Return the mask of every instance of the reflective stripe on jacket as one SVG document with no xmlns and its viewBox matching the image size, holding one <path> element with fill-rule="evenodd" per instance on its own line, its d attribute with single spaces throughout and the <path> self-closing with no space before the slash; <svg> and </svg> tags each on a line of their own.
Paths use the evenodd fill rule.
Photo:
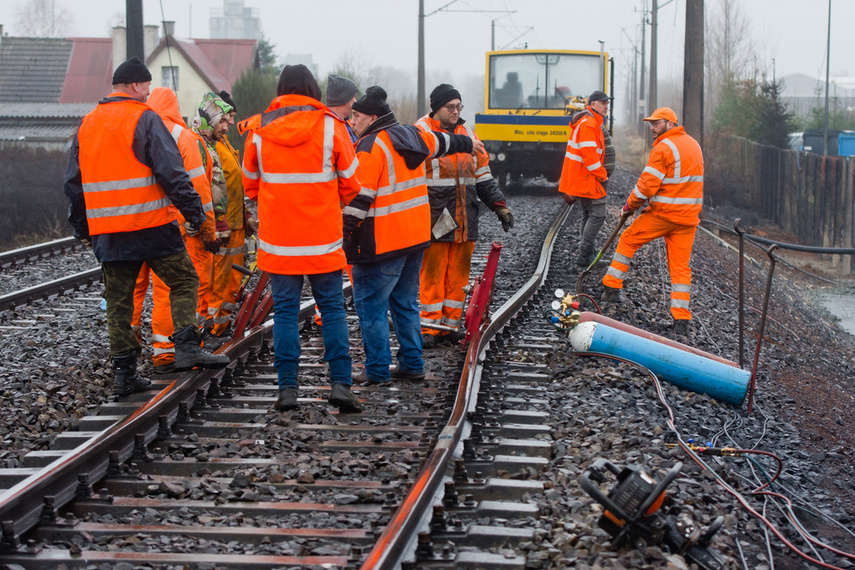
<svg viewBox="0 0 855 570">
<path fill-rule="evenodd" d="M 572 130 L 568 140 L 559 186 L 559 191 L 567 195 L 593 199 L 601 198 L 607 195 L 602 183 L 606 181 L 608 175 L 603 163 L 605 145 L 602 127 L 603 117 L 589 107 L 575 116 L 570 124 Z"/>
<path fill-rule="evenodd" d="M 129 97 L 120 101 L 100 104 L 84 118 L 78 132 L 80 168 L 86 215 L 90 235 L 134 231 L 163 225 L 176 219 L 177 213 L 161 187 L 156 181 L 151 168 L 138 160 L 133 151 L 135 126 L 143 113 L 151 108 L 147 105 Z"/>
<path fill-rule="evenodd" d="M 699 216 L 703 203 L 703 177 L 704 171 L 702 151 L 697 142 L 687 134 L 681 125 L 664 133 L 656 139 L 647 164 L 628 199 L 629 206 L 636 209 L 642 206 L 648 200 L 651 213 L 677 224 L 696 226 L 699 224 Z"/>
<path fill-rule="evenodd" d="M 454 219 L 458 228 L 439 237 L 431 236 L 436 241 L 453 241 L 457 242 L 478 240 L 478 230 L 479 198 L 494 212 L 497 208 L 496 203 L 505 199 L 491 173 L 488 153 L 482 152 L 475 157 L 470 153 L 449 154 L 441 158 L 435 158 L 426 162 L 426 174 L 431 213 L 431 228 L 435 224 L 445 209 Z M 440 122 L 428 115 L 416 121 L 415 126 L 426 132 L 452 132 L 442 128 Z M 453 134 L 472 136 L 473 132 L 461 119 L 453 130 Z"/>
<path fill-rule="evenodd" d="M 420 162 L 413 168 L 408 167 L 400 152 L 395 148 L 387 129 L 379 132 L 370 140 L 358 143 L 359 167 L 357 173 L 361 186 L 360 195 L 343 212 L 346 228 L 356 227 L 345 243 L 349 263 L 373 262 L 408 253 L 413 249 L 426 247 L 430 241 L 430 210 L 424 172 L 424 163 Z M 435 136 L 431 133 L 419 137 L 425 142 L 426 156 L 434 154 L 437 147 Z M 398 125 L 394 129 L 405 128 Z"/>
<path fill-rule="evenodd" d="M 201 200 L 205 218 L 201 233 L 210 239 L 214 239 L 215 225 L 211 192 L 212 170 L 212 160 L 204 142 L 201 137 L 186 127 L 180 113 L 177 96 L 170 88 L 158 87 L 153 89 L 146 103 L 160 116 L 176 143 L 183 160 L 184 166 L 193 185 Z M 184 219 L 179 213 L 179 220 L 182 225 L 182 234 L 185 231 L 183 227 Z"/>
<path fill-rule="evenodd" d="M 342 269 L 346 264 L 342 244 L 342 224 L 341 205 L 349 203 L 361 190 L 355 175 L 358 163 L 343 121 L 315 99 L 299 95 L 285 95 L 276 98 L 265 112 L 240 123 L 240 129 L 249 132 L 243 158 L 243 184 L 247 197 L 258 200 L 259 228 L 258 266 L 263 270 L 277 274 L 320 274 Z"/>
</svg>

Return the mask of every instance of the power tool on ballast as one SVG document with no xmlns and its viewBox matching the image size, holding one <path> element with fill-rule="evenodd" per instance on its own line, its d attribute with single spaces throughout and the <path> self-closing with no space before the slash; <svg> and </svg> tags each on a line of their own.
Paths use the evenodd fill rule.
<svg viewBox="0 0 855 570">
<path fill-rule="evenodd" d="M 680 509 L 673 507 L 665 515 L 660 510 L 665 499 L 665 489 L 675 479 L 682 467 L 682 463 L 678 462 L 659 484 L 640 468 L 630 466 L 621 468 L 600 457 L 584 472 L 579 481 L 581 487 L 606 509 L 597 524 L 612 536 L 612 543 L 617 548 L 630 544 L 639 548 L 652 545 L 663 545 L 669 552 L 680 554 L 689 562 L 697 564 L 702 570 L 721 570 L 726 562 L 720 555 L 708 548 L 710 541 L 723 524 L 725 518 L 719 517 L 704 531 L 691 525 L 681 530 L 677 517 Z M 607 471 L 616 477 L 616 486 L 606 494 L 598 486 L 606 481 Z"/>
</svg>

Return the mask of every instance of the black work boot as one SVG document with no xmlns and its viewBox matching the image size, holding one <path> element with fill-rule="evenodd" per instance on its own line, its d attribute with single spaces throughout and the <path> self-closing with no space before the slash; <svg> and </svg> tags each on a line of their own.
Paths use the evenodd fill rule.
<svg viewBox="0 0 855 570">
<path fill-rule="evenodd" d="M 610 287 L 606 287 L 601 297 L 601 303 L 613 303 L 618 304 L 622 302 L 623 300 L 620 295 L 620 289 Z"/>
<path fill-rule="evenodd" d="M 582 267 L 587 267 L 591 265 L 595 258 L 596 254 L 592 252 L 580 252 L 577 256 L 576 261 L 576 265 Z"/>
<path fill-rule="evenodd" d="M 676 320 L 673 325 L 672 331 L 675 336 L 684 337 L 688 336 L 688 328 L 689 320 Z"/>
<path fill-rule="evenodd" d="M 349 386 L 340 383 L 332 384 L 331 393 L 328 402 L 332 405 L 339 408 L 339 413 L 362 413 L 362 408 L 356 396 L 354 395 Z"/>
<path fill-rule="evenodd" d="M 175 332 L 171 338 L 175 346 L 175 352 L 174 371 L 185 371 L 196 367 L 217 369 L 226 367 L 229 363 L 229 358 L 224 355 L 215 355 L 201 348 L 201 335 L 199 330 L 195 325 L 191 325 Z"/>
<path fill-rule="evenodd" d="M 279 395 L 277 400 L 274 405 L 274 409 L 278 411 L 290 411 L 299 408 L 297 396 L 298 392 L 297 388 L 287 388 L 285 389 L 279 390 Z"/>
<path fill-rule="evenodd" d="M 112 365 L 114 373 L 114 380 L 113 391 L 114 395 L 123 396 L 127 396 L 134 392 L 146 391 L 151 388 L 151 382 L 149 379 L 141 378 L 137 373 L 136 363 L 137 357 L 136 351 L 129 352 L 112 358 Z"/>
</svg>

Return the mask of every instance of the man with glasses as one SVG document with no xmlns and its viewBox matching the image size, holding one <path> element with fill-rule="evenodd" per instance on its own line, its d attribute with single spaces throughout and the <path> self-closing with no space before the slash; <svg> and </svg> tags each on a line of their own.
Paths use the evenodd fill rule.
<svg viewBox="0 0 855 570">
<path fill-rule="evenodd" d="M 465 296 L 464 287 L 468 284 L 472 252 L 478 235 L 479 198 L 496 214 L 506 232 L 513 227 L 514 219 L 496 180 L 492 177 L 487 153 L 483 150 L 474 154 L 460 153 L 430 160 L 425 163 L 431 215 L 431 243 L 424 254 L 420 277 L 420 293 L 423 348 L 433 348 L 439 339 L 455 343 L 463 336 L 447 329 L 456 329 L 460 326 Z M 449 84 L 440 84 L 430 94 L 431 113 L 418 121 L 415 125 L 426 132 L 439 131 L 474 137 L 474 133 L 460 116 L 463 106 L 459 91 Z M 439 325 L 445 330 L 428 327 Z"/>
<path fill-rule="evenodd" d="M 691 278 L 690 261 L 694 238 L 703 202 L 703 158 L 700 146 L 677 122 L 677 115 L 669 108 L 661 108 L 645 119 L 656 138 L 647 165 L 623 208 L 622 213 L 635 211 L 647 202 L 648 206 L 641 214 L 622 234 L 609 269 L 603 279 L 605 291 L 602 297 L 603 302 L 621 301 L 619 293 L 634 253 L 643 245 L 659 237 L 664 238 L 671 280 L 671 313 L 674 320 L 673 335 L 686 337 L 692 316 L 689 310 Z"/>
<path fill-rule="evenodd" d="M 595 242 L 606 216 L 606 183 L 610 173 L 605 163 L 606 154 L 613 151 L 611 140 L 603 127 L 603 122 L 609 108 L 609 96 L 599 90 L 592 92 L 585 109 L 573 114 L 570 121 L 571 132 L 568 142 L 558 189 L 565 201 L 571 204 L 577 201 L 582 212 L 580 232 L 581 236 L 578 254 L 576 264 L 585 268 L 593 262 Z M 613 161 L 611 165 L 612 171 L 614 167 Z"/>
</svg>

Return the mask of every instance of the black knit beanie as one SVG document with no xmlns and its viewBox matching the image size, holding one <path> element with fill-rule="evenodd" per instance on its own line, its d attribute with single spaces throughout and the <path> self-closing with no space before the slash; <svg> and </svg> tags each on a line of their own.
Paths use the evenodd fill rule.
<svg viewBox="0 0 855 570">
<path fill-rule="evenodd" d="M 302 64 L 295 65 L 286 65 L 281 73 L 277 87 L 277 96 L 289 94 L 294 94 L 307 96 L 320 101 L 321 97 L 321 90 L 312 74 L 306 66 Z"/>
<path fill-rule="evenodd" d="M 137 57 L 132 57 L 119 65 L 113 74 L 112 83 L 114 85 L 118 84 L 141 83 L 147 82 L 152 80 L 152 76 L 145 64 Z"/>
<path fill-rule="evenodd" d="M 588 106 L 592 103 L 597 101 L 606 102 L 610 102 L 608 95 L 601 91 L 596 90 L 589 96 L 588 101 Z"/>
<path fill-rule="evenodd" d="M 440 84 L 430 93 L 430 107 L 433 112 L 437 111 L 447 103 L 454 99 L 462 99 L 459 91 L 449 84 Z"/>
<path fill-rule="evenodd" d="M 353 110 L 368 115 L 382 116 L 392 112 L 386 101 L 387 94 L 383 88 L 375 85 L 368 88 L 363 96 L 356 101 L 353 105 Z"/>
<path fill-rule="evenodd" d="M 218 93 L 218 95 L 222 100 L 232 107 L 232 110 L 236 111 L 237 109 L 235 104 L 230 95 L 227 91 L 224 90 Z"/>
</svg>

